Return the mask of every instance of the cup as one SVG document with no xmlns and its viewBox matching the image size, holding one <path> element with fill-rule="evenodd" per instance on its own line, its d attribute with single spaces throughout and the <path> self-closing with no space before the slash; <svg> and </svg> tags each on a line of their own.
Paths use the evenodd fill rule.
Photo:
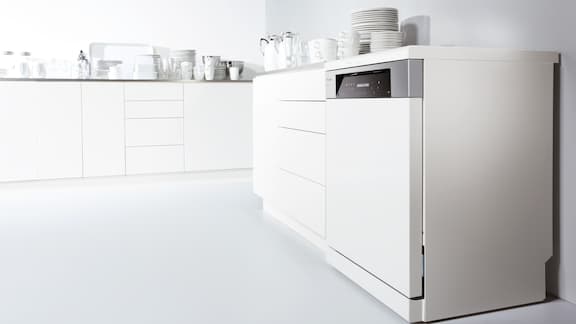
<svg viewBox="0 0 576 324">
<path fill-rule="evenodd" d="M 191 80 L 193 75 L 193 64 L 190 62 L 182 62 L 180 63 L 181 71 L 181 79 L 184 80 Z"/>
<path fill-rule="evenodd" d="M 214 80 L 215 74 L 215 66 L 206 64 L 204 68 L 204 75 L 206 80 L 210 81 Z"/>
<path fill-rule="evenodd" d="M 220 58 L 216 56 L 204 56 L 204 62 L 205 66 L 204 67 L 205 79 L 210 81 L 214 80 L 215 72 L 216 65 L 220 63 Z"/>
<path fill-rule="evenodd" d="M 32 65 L 32 76 L 36 78 L 45 78 L 47 74 L 46 66 L 45 63 L 41 62 L 34 62 Z"/>
<path fill-rule="evenodd" d="M 240 74 L 239 69 L 240 71 L 239 67 L 235 66 L 231 66 L 230 68 L 229 66 L 229 72 L 231 81 L 232 80 L 239 80 L 240 78 Z"/>
<path fill-rule="evenodd" d="M 205 68 L 203 65 L 197 64 L 199 65 L 194 66 L 193 70 L 194 80 L 203 80 L 204 78 L 205 72 Z"/>
<path fill-rule="evenodd" d="M 31 71 L 30 66 L 28 62 L 20 62 L 18 66 L 18 68 L 19 76 L 22 78 L 29 78 L 31 75 Z"/>
</svg>

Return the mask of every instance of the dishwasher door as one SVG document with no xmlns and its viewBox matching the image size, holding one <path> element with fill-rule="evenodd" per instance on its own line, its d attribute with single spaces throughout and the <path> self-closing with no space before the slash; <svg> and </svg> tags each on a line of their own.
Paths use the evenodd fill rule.
<svg viewBox="0 0 576 324">
<path fill-rule="evenodd" d="M 417 298 L 423 296 L 422 200 L 422 98 L 382 98 L 364 99 L 329 99 L 327 105 L 326 129 L 327 169 L 326 179 L 327 209 L 327 240 L 330 247 L 366 271 L 408 298 Z"/>
</svg>

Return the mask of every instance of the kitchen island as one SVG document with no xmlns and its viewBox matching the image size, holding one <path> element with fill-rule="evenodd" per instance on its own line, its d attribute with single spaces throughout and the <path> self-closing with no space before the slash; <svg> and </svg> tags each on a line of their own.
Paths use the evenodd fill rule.
<svg viewBox="0 0 576 324">
<path fill-rule="evenodd" d="M 38 79 L 0 79 L 0 181 L 16 181 L 177 172 L 191 172 L 251 168 L 252 88 L 251 81 L 193 81 Z"/>
<path fill-rule="evenodd" d="M 545 266 L 553 251 L 553 199 L 554 69 L 559 60 L 559 53 L 456 47 L 410 46 L 329 62 L 324 65 L 266 74 L 254 79 L 254 192 L 262 198 L 264 213 L 280 221 L 317 246 L 331 265 L 409 322 L 433 321 L 543 301 L 546 297 Z"/>
</svg>

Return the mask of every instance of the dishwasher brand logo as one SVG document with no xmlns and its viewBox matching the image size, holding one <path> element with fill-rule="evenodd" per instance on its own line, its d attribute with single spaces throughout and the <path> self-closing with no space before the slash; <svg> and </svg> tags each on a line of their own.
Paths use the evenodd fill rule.
<svg viewBox="0 0 576 324">
<path fill-rule="evenodd" d="M 370 87 L 370 83 L 359 83 L 355 86 L 358 88 L 365 88 Z"/>
</svg>

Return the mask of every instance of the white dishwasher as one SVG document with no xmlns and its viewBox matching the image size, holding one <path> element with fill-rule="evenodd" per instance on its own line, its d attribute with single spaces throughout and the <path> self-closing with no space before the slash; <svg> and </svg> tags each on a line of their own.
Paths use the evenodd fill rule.
<svg viewBox="0 0 576 324">
<path fill-rule="evenodd" d="M 328 71 L 327 76 L 326 149 L 327 153 L 326 180 L 327 214 L 326 237 L 330 248 L 397 292 L 410 299 L 422 299 L 424 272 L 423 265 L 423 186 L 422 182 L 423 158 L 422 128 L 423 66 L 422 60 L 410 59 L 345 69 Z"/>
</svg>

